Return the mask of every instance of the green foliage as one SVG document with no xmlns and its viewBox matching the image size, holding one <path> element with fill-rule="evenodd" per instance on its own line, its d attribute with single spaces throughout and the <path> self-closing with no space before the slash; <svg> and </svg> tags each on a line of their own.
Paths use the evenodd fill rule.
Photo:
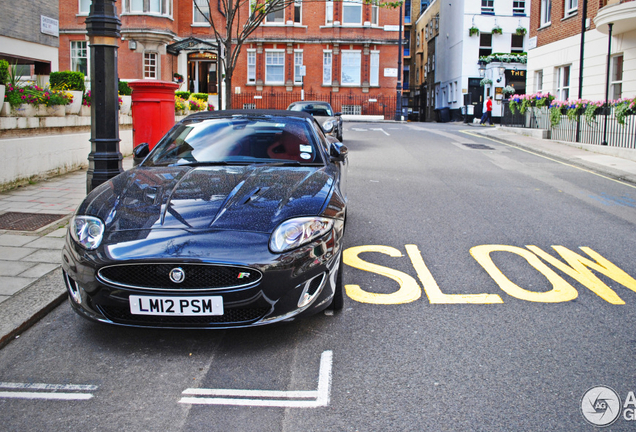
<svg viewBox="0 0 636 432">
<path fill-rule="evenodd" d="M 66 105 L 72 102 L 73 98 L 71 94 L 63 90 L 47 90 L 41 94 L 40 99 L 40 103 L 41 103 L 48 107 L 52 106 L 61 105 Z"/>
<path fill-rule="evenodd" d="M 550 122 L 552 126 L 552 127 L 556 127 L 560 123 L 562 114 L 561 109 L 561 107 L 557 106 L 552 106 L 550 109 Z"/>
<path fill-rule="evenodd" d="M 13 87 L 17 87 L 22 77 L 22 76 L 18 74 L 17 69 L 17 62 L 10 66 L 9 71 L 9 80 L 7 84 L 11 85 Z"/>
<path fill-rule="evenodd" d="M 118 91 L 119 95 L 126 96 L 131 95 L 132 93 L 132 89 L 128 84 L 127 82 L 123 81 L 119 81 L 118 87 Z"/>
<path fill-rule="evenodd" d="M 5 60 L 0 60 L 0 85 L 6 85 L 9 81 L 9 63 Z"/>
<path fill-rule="evenodd" d="M 176 96 L 182 99 L 187 100 L 190 98 L 191 93 L 188 91 L 175 91 L 175 96 Z"/>
<path fill-rule="evenodd" d="M 189 97 L 192 99 L 196 99 L 202 102 L 203 102 L 207 103 L 208 99 L 208 94 L 206 93 L 194 93 Z"/>
<path fill-rule="evenodd" d="M 472 35 L 479 36 L 480 34 L 480 32 L 478 28 L 473 26 L 474 27 L 469 28 L 469 36 L 474 36 Z"/>
<path fill-rule="evenodd" d="M 480 86 L 482 86 L 489 85 L 493 83 L 491 79 L 485 78 L 480 81 Z"/>
<path fill-rule="evenodd" d="M 501 27 L 497 26 L 492 29 L 492 34 L 502 34 L 503 32 Z"/>
<path fill-rule="evenodd" d="M 527 31 L 523 26 L 522 28 L 521 26 L 517 28 L 515 32 L 517 36 L 524 36 L 527 32 Z"/>
<path fill-rule="evenodd" d="M 196 99 L 191 99 L 187 101 L 190 111 L 200 111 L 204 109 L 204 104 L 198 100 Z"/>
<path fill-rule="evenodd" d="M 618 123 L 624 126 L 625 124 L 625 120 L 627 116 L 628 115 L 632 113 L 632 109 L 631 109 L 629 104 L 623 103 L 622 104 L 618 104 L 615 108 L 615 113 L 616 119 Z"/>
<path fill-rule="evenodd" d="M 186 109 L 186 100 L 176 95 L 175 98 L 175 112 L 177 112 L 182 111 Z"/>
<path fill-rule="evenodd" d="M 42 103 L 41 99 L 44 93 L 44 90 L 36 85 L 16 86 L 9 83 L 6 87 L 5 92 L 5 101 L 10 103 L 9 104 L 14 108 L 22 104 L 31 104 L 37 106 Z"/>
<path fill-rule="evenodd" d="M 62 90 L 85 91 L 85 75 L 81 72 L 61 71 L 59 72 L 51 72 L 49 79 L 49 83 L 51 88 L 57 90 Z"/>
</svg>

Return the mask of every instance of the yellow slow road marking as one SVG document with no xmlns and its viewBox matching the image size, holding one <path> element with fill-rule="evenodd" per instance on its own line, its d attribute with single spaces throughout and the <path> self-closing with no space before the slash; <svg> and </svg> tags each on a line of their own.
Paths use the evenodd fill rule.
<svg viewBox="0 0 636 432">
<path fill-rule="evenodd" d="M 547 263 L 571 277 L 610 304 L 625 305 L 624 301 L 590 270 L 598 272 L 631 290 L 636 293 L 636 280 L 605 258 L 588 247 L 580 247 L 592 260 L 582 256 L 562 246 L 551 246 L 566 262 L 561 261 L 535 246 L 530 245 L 525 249 L 514 246 L 494 244 L 476 246 L 470 249 L 470 254 L 486 271 L 502 290 L 512 297 L 533 302 L 554 303 L 571 301 L 578 297 L 578 291 L 557 273 L 545 264 Z M 389 246 L 375 245 L 351 247 L 344 251 L 344 263 L 352 267 L 390 278 L 399 284 L 399 289 L 391 294 L 369 292 L 356 285 L 345 285 L 346 294 L 355 301 L 372 304 L 403 304 L 413 302 L 420 298 L 422 291 L 415 278 L 401 271 L 365 261 L 358 256 L 363 253 L 374 252 L 397 258 L 405 256 L 397 249 Z M 497 294 L 444 294 L 425 263 L 421 253 L 417 245 L 405 245 L 407 254 L 431 304 L 496 304 L 503 303 L 503 299 Z M 515 254 L 525 259 L 527 263 L 548 279 L 553 287 L 549 292 L 537 292 L 523 288 L 512 282 L 497 266 L 490 255 L 494 252 L 502 252 Z"/>
</svg>

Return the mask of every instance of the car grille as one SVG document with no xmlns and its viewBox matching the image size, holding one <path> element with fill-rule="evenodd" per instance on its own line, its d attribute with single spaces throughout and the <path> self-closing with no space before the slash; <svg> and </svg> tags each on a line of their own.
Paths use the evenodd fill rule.
<svg viewBox="0 0 636 432">
<path fill-rule="evenodd" d="M 225 310 L 223 316 L 165 316 L 143 315 L 133 315 L 128 308 L 124 307 L 101 305 L 96 307 L 109 319 L 116 323 L 136 325 L 159 326 L 190 326 L 199 327 L 229 324 L 237 325 L 244 324 L 248 324 L 256 321 L 263 317 L 270 309 L 265 307 L 259 308 L 230 308 Z"/>
<path fill-rule="evenodd" d="M 244 267 L 203 264 L 133 264 L 109 266 L 99 270 L 98 276 L 103 282 L 124 287 L 141 288 L 163 290 L 203 290 L 241 287 L 253 284 L 259 281 L 263 275 L 257 270 Z M 171 272 L 176 269 L 181 269 L 185 276 L 180 283 L 171 280 Z"/>
</svg>

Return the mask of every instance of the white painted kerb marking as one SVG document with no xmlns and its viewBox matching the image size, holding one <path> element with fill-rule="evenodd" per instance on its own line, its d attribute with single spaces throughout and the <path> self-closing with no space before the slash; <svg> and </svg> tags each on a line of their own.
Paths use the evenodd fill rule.
<svg viewBox="0 0 636 432">
<path fill-rule="evenodd" d="M 321 356 L 318 386 L 317 391 L 291 391 L 257 390 L 213 389 L 204 389 L 190 388 L 183 391 L 182 395 L 199 396 L 221 396 L 219 397 L 183 397 L 178 403 L 216 405 L 250 406 L 273 407 L 312 408 L 328 406 L 330 399 L 333 355 L 332 351 L 324 351 Z"/>
<path fill-rule="evenodd" d="M 93 385 L 59 384 L 33 383 L 0 382 L 0 388 L 14 390 L 16 391 L 0 391 L 0 398 L 29 399 L 69 400 L 87 400 L 93 398 L 93 394 L 87 393 L 71 393 L 57 392 L 58 390 L 69 391 L 90 391 L 95 390 L 99 387 Z M 26 390 L 42 390 L 42 392 L 24 391 Z"/>
</svg>

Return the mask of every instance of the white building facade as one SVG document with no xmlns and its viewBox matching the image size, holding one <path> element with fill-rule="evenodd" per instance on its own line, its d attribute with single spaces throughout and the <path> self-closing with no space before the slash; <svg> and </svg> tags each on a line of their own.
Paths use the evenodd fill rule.
<svg viewBox="0 0 636 432">
<path fill-rule="evenodd" d="M 483 66 L 480 71 L 479 57 L 494 54 L 522 54 L 527 50 L 530 7 L 530 0 L 458 0 L 451 2 L 442 2 L 440 13 L 440 28 L 436 49 L 437 54 L 436 75 L 436 104 L 438 109 L 449 108 L 451 119 L 459 119 L 464 105 L 464 95 L 471 95 L 468 110 L 469 115 L 476 109 L 475 116 L 480 115 L 480 107 L 489 95 L 494 97 L 493 118 L 500 117 L 504 89 L 506 85 L 515 84 L 516 93 L 525 93 L 525 63 L 494 60 Z"/>
<path fill-rule="evenodd" d="M 588 3 L 587 20 L 583 51 L 583 67 L 581 95 L 579 89 L 581 65 L 581 33 L 582 1 L 575 2 L 576 9 L 569 12 L 576 21 L 569 28 L 565 27 L 569 18 L 567 10 L 562 10 L 557 2 L 544 0 L 533 6 L 532 19 L 533 28 L 531 41 L 536 47 L 528 51 L 528 70 L 527 93 L 540 92 L 554 94 L 557 100 L 580 99 L 604 101 L 607 86 L 609 100 L 636 96 L 636 23 L 636 2 L 630 1 L 609 0 L 602 8 L 592 2 Z M 609 45 L 609 23 L 612 23 L 611 49 Z M 607 75 L 608 55 L 610 71 Z"/>
</svg>

